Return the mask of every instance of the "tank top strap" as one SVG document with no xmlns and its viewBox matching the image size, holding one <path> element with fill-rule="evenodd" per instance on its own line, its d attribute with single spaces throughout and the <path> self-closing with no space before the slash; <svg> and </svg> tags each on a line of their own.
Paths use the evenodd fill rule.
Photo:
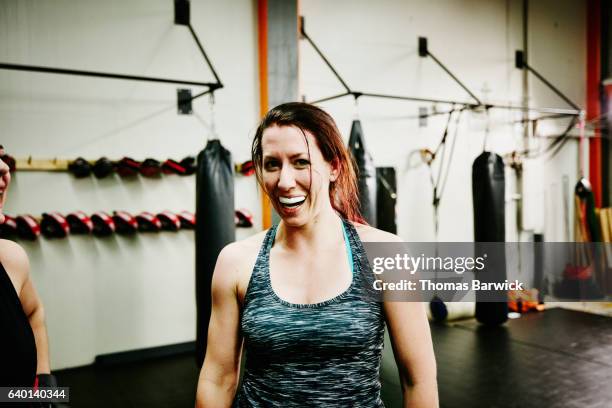
<svg viewBox="0 0 612 408">
<path fill-rule="evenodd" d="M 346 248 L 349 267 L 350 267 L 351 276 L 355 276 L 354 265 L 353 250 L 352 250 L 349 238 L 347 232 L 347 228 L 344 224 L 344 222 L 342 222 L 342 227 L 344 240 Z"/>
<path fill-rule="evenodd" d="M 366 253 L 361 240 L 355 227 L 351 221 L 343 218 L 343 225 L 347 232 L 350 248 L 354 261 L 355 270 L 354 271 L 354 276 L 355 282 L 362 284 L 361 280 L 366 276 L 368 276 L 368 272 L 370 268 Z"/>
<path fill-rule="evenodd" d="M 254 278 L 256 274 L 256 278 L 260 280 L 265 278 L 266 270 L 269 264 L 270 251 L 274 243 L 275 238 L 278 227 L 278 224 L 274 224 L 268 231 L 263 241 L 255 264 L 254 273 Z"/>
<path fill-rule="evenodd" d="M 360 258 L 365 255 L 365 251 L 362 244 L 357 231 L 352 222 L 348 220 L 343 218 L 343 225 L 347 235 L 350 247 L 351 252 L 355 257 Z"/>
</svg>

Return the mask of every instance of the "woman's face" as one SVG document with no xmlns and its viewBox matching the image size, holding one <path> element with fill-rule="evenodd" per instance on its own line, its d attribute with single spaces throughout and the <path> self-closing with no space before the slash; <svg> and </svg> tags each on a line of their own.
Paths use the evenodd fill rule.
<svg viewBox="0 0 612 408">
<path fill-rule="evenodd" d="M 3 223 L 5 218 L 3 214 L 3 210 L 6 198 L 7 189 L 10 182 L 9 166 L 0 159 L 0 223 Z M 0 148 L 0 156 L 4 156 L 4 150 Z"/>
<path fill-rule="evenodd" d="M 329 200 L 329 189 L 330 181 L 336 180 L 338 171 L 329 163 L 325 161 L 315 139 L 310 132 L 305 131 L 308 145 L 301 130 L 293 126 L 279 126 L 275 125 L 264 130 L 262 137 L 262 176 L 265 190 L 269 197 L 275 209 L 286 224 L 290 226 L 302 226 L 319 214 L 322 209 L 331 208 L 331 204 Z"/>
</svg>

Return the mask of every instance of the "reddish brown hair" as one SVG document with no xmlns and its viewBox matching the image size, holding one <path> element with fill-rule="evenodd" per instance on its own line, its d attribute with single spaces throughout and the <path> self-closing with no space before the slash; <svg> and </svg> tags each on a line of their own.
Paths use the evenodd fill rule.
<svg viewBox="0 0 612 408">
<path fill-rule="evenodd" d="M 329 196 L 332 207 L 346 219 L 360 223 L 367 224 L 360 212 L 357 182 L 356 166 L 353 158 L 344 145 L 341 135 L 332 117 L 320 108 L 306 103 L 293 102 L 280 105 L 268 111 L 260 123 L 255 134 L 252 144 L 251 152 L 258 182 L 263 186 L 262 173 L 263 162 L 262 141 L 264 130 L 272 126 L 295 126 L 301 130 L 308 144 L 304 131 L 311 133 L 315 139 L 325 161 L 329 163 L 337 161 L 339 168 L 338 178 L 330 183 Z"/>
</svg>

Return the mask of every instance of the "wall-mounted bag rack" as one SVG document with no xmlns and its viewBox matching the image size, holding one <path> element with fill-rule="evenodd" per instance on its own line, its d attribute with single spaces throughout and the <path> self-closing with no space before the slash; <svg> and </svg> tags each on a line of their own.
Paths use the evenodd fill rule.
<svg viewBox="0 0 612 408">
<path fill-rule="evenodd" d="M 203 47 L 190 22 L 190 5 L 189 0 L 174 0 L 174 23 L 177 25 L 182 25 L 188 28 L 206 63 L 215 78 L 215 82 L 204 82 L 176 79 L 132 75 L 92 71 L 78 70 L 62 68 L 4 63 L 0 62 L 0 69 L 34 72 L 102 78 L 121 80 L 138 81 L 172 84 L 198 86 L 207 88 L 206 90 L 193 96 L 190 89 L 177 89 L 177 106 L 179 114 L 188 114 L 192 113 L 192 101 L 207 94 L 213 94 L 217 90 L 223 88 L 223 85 Z"/>
<path fill-rule="evenodd" d="M 15 171 L 20 173 L 30 171 L 53 172 L 73 172 L 77 178 L 85 178 L 96 173 L 92 170 L 96 164 L 96 160 L 88 160 L 81 158 L 75 159 L 61 159 L 57 158 L 49 159 L 44 159 L 28 157 L 28 158 L 15 158 Z M 139 167 L 135 168 L 134 175 L 141 174 L 147 177 L 155 177 L 162 174 L 168 174 L 191 175 L 195 173 L 195 157 L 191 156 L 187 156 L 183 161 L 163 160 L 152 160 L 156 162 L 155 167 L 159 167 L 159 171 L 151 172 L 153 175 L 144 174 Z M 249 176 L 255 174 L 255 170 L 251 159 L 241 163 L 235 163 L 234 166 L 235 175 Z M 129 159 L 136 166 L 148 165 L 145 161 L 138 161 L 127 158 L 116 160 L 108 160 L 109 171 L 107 175 L 114 174 L 117 166 L 123 160 Z M 175 166 L 174 171 L 165 171 L 168 161 L 173 161 Z M 79 161 L 80 170 L 71 169 L 71 165 Z M 185 163 L 187 159 L 192 160 L 192 163 Z M 106 176 L 96 178 L 105 178 Z M 0 157 L 1 160 L 6 158 Z"/>
<path fill-rule="evenodd" d="M 418 55 L 423 58 L 430 57 L 438 65 L 458 84 L 466 91 L 473 100 L 473 102 L 416 97 L 373 93 L 357 91 L 349 87 L 323 53 L 306 32 L 304 18 L 300 16 L 300 37 L 308 42 L 342 85 L 345 92 L 309 102 L 315 104 L 336 99 L 347 96 L 352 96 L 356 101 L 361 97 L 383 98 L 419 102 L 465 106 L 472 110 L 504 109 L 509 110 L 516 110 L 526 112 L 535 112 L 549 114 L 546 118 L 560 118 L 570 116 L 583 116 L 584 112 L 579 107 L 528 64 L 521 50 L 516 52 L 516 68 L 527 69 L 571 106 L 571 109 L 541 107 L 542 108 L 484 103 L 472 92 L 437 58 L 429 51 L 427 37 L 418 37 Z M 435 112 L 431 114 L 419 114 L 420 118 L 441 114 L 449 112 Z"/>
</svg>

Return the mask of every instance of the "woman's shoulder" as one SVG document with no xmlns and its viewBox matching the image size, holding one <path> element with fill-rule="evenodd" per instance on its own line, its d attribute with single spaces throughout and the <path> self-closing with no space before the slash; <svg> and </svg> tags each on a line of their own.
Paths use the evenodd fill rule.
<svg viewBox="0 0 612 408">
<path fill-rule="evenodd" d="M 29 268 L 29 263 L 27 255 L 24 249 L 16 243 L 10 240 L 0 239 L 0 261 L 12 281 L 17 288 L 21 288 L 28 278 Z"/>
<path fill-rule="evenodd" d="M 0 239 L 0 261 L 5 267 L 9 266 L 16 267 L 20 269 L 27 268 L 28 264 L 28 258 L 26 253 L 24 249 L 18 244 L 12 241 L 4 239 Z"/>
<path fill-rule="evenodd" d="M 268 230 L 264 230 L 248 237 L 244 239 L 227 244 L 222 250 L 219 255 L 220 260 L 224 261 L 225 263 L 230 264 L 235 268 L 241 270 L 250 266 L 252 268 Z"/>
<path fill-rule="evenodd" d="M 232 242 L 228 244 L 223 248 L 222 253 L 226 251 L 226 255 L 239 256 L 252 251 L 258 251 L 262 244 L 264 240 L 266 235 L 269 230 L 264 230 L 241 240 Z"/>
<path fill-rule="evenodd" d="M 404 242 L 400 237 L 396 235 L 373 227 L 368 225 L 352 221 L 352 223 L 356 230 L 362 242 Z"/>
<path fill-rule="evenodd" d="M 264 230 L 249 237 L 238 241 L 233 242 L 225 246 L 219 255 L 218 265 L 222 265 L 220 269 L 231 269 L 232 288 L 233 287 L 238 289 L 238 301 L 243 304 L 250 278 L 260 250 L 268 230 Z"/>
</svg>

